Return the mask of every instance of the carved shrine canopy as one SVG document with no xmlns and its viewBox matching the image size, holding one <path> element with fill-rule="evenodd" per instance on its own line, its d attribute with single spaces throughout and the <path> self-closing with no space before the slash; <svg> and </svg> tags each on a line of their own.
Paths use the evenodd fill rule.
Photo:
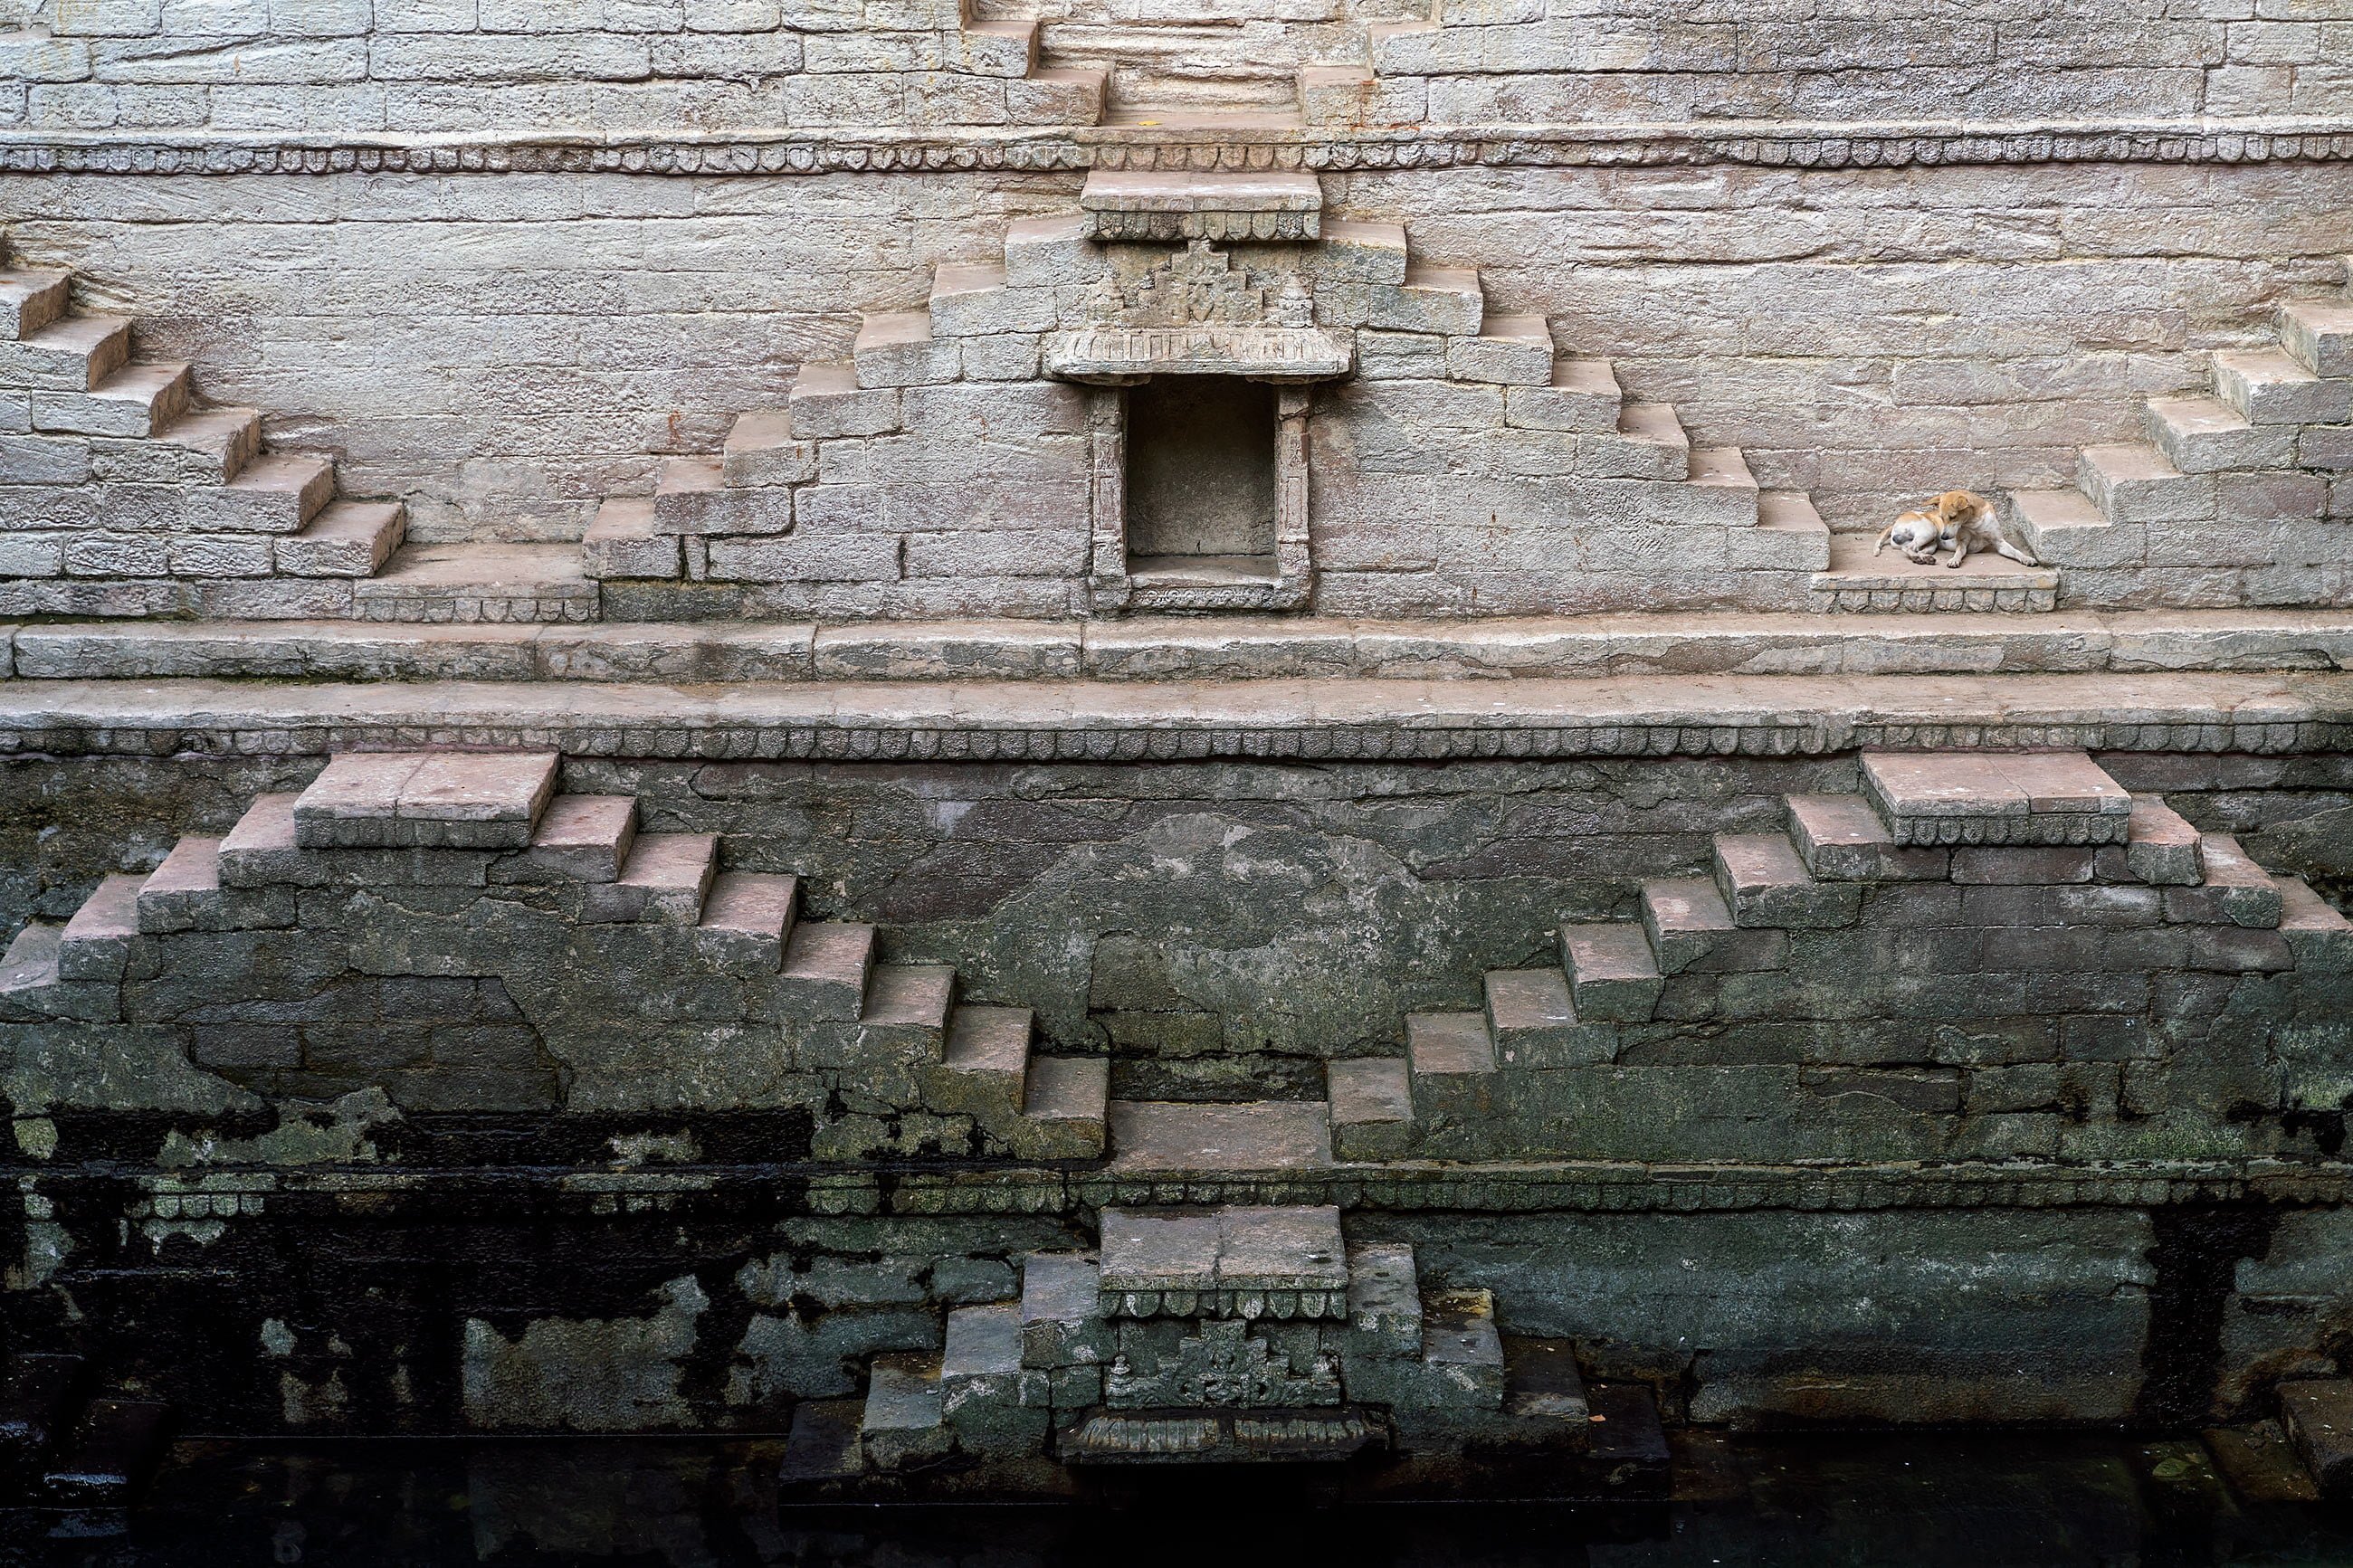
<svg viewBox="0 0 2353 1568">
<path fill-rule="evenodd" d="M 1274 381 L 1312 381 L 1346 375 L 1354 363 L 1350 339 L 1314 325 L 1314 299 L 1304 277 L 1287 273 L 1280 283 L 1262 284 L 1205 240 L 1197 238 L 1166 262 L 1124 284 L 1111 272 L 1101 277 L 1085 300 L 1085 325 L 1050 335 L 1045 347 L 1048 374 L 1074 381 L 1116 384 L 1160 374 L 1221 374 Z"/>
</svg>

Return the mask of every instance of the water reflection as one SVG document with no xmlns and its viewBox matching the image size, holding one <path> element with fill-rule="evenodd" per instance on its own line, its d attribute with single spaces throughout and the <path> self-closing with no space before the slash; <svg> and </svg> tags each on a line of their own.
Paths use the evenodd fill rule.
<svg viewBox="0 0 2353 1568">
<path fill-rule="evenodd" d="M 344 1568 L 1206 1568 L 1268 1562 L 1301 1568 L 1449 1568 L 1454 1564 L 1562 1568 L 2045 1568 L 2049 1565 L 2353 1564 L 2353 1510 L 2253 1500 L 2221 1478 L 2202 1444 L 2103 1436 L 1998 1435 L 1744 1439 L 1705 1436 L 1679 1442 L 1675 1500 L 1650 1508 L 1581 1509 L 1550 1505 L 1404 1505 L 1324 1509 L 1185 1483 L 1131 1509 L 778 1510 L 773 1482 L 779 1444 L 530 1440 L 346 1444 L 299 1448 L 228 1444 L 183 1445 L 142 1506 L 126 1519 L 23 1512 L 0 1516 L 0 1563 L 26 1568 L 237 1568 L 262 1564 Z"/>
</svg>

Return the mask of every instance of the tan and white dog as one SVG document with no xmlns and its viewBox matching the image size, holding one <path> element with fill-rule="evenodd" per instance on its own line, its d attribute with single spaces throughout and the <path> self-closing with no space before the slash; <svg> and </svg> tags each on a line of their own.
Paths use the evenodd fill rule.
<svg viewBox="0 0 2353 1568">
<path fill-rule="evenodd" d="M 1951 552 L 1942 564 L 1957 569 L 1971 552 L 1987 550 L 2028 566 L 2040 565 L 2031 554 L 2012 542 L 2003 532 L 1995 505 L 1985 498 L 1968 490 L 1943 492 L 1920 508 L 1903 513 L 1878 536 L 1874 556 L 1892 544 L 1915 563 L 1934 563 L 1940 550 Z"/>
</svg>

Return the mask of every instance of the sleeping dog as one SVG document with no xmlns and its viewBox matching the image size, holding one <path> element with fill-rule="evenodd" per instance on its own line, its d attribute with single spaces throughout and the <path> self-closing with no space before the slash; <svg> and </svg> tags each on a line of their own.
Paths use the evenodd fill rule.
<svg viewBox="0 0 2353 1568">
<path fill-rule="evenodd" d="M 1921 508 L 1903 513 L 1880 534 L 1873 552 L 1875 556 L 1891 544 L 1916 563 L 1933 563 L 1941 550 L 1952 552 L 1943 564 L 1955 569 L 1974 551 L 1988 550 L 2028 566 L 2040 564 L 2032 555 L 2011 542 L 2002 532 L 1994 504 L 1974 492 L 1959 490 L 1942 493 Z"/>
</svg>

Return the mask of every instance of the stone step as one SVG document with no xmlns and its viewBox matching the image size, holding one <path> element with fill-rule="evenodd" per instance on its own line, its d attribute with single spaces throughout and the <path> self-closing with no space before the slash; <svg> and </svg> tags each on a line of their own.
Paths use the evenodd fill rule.
<svg viewBox="0 0 2353 1568">
<path fill-rule="evenodd" d="M 459 624 L 569 624 L 596 619 L 600 605 L 597 584 L 584 574 L 577 544 L 473 543 L 424 546 L 409 542 L 397 550 L 375 577 L 354 582 L 353 603 L 356 618 L 374 622 Z"/>
<path fill-rule="evenodd" d="M 1021 1332 L 1021 1363 L 1026 1367 L 1045 1372 L 1111 1362 L 1116 1352 L 1113 1334 L 1100 1315 L 1100 1269 L 1092 1253 L 1032 1253 L 1023 1260 L 1018 1307 Z"/>
<path fill-rule="evenodd" d="M 956 973 L 950 966 L 878 964 L 873 967 L 860 1022 L 860 1047 L 872 1058 L 912 1062 L 939 1062 L 944 1058 L 948 1024 L 955 1000 Z"/>
<path fill-rule="evenodd" d="M 2155 886 L 2197 886 L 2203 879 L 2199 832 L 2195 826 L 2155 795 L 2137 795 L 2132 799 L 2125 856 L 2128 871 L 2145 884 Z"/>
<path fill-rule="evenodd" d="M 794 524 L 792 490 L 780 487 L 733 487 L 727 482 L 724 458 L 679 457 L 665 461 L 652 500 L 652 526 L 657 534 L 686 536 L 779 535 L 789 531 Z"/>
<path fill-rule="evenodd" d="M 967 18 L 958 32 L 959 61 L 964 70 L 971 74 L 1011 79 L 1026 78 L 1037 68 L 1039 24 L 1035 18 Z"/>
<path fill-rule="evenodd" d="M 581 548 L 582 569 L 586 576 L 593 580 L 623 579 L 678 580 L 683 574 L 681 535 L 658 530 L 651 498 L 614 498 L 603 501 L 583 537 Z"/>
<path fill-rule="evenodd" d="M 1407 1055 L 1416 1121 L 1432 1129 L 1458 1128 L 1484 1119 L 1490 1109 L 1490 1093 L 1496 1067 L 1496 1053 L 1482 1012 L 1413 1013 L 1406 1020 Z"/>
<path fill-rule="evenodd" d="M 28 395 L 29 421 L 35 431 L 107 437 L 147 437 L 174 424 L 189 411 L 192 395 L 191 370 L 186 363 L 142 363 L 127 364 L 88 391 L 64 390 L 37 391 Z"/>
<path fill-rule="evenodd" d="M 859 1436 L 863 1401 L 853 1399 L 803 1399 L 795 1404 L 778 1472 L 779 1482 L 786 1489 L 826 1487 L 829 1483 L 850 1482 L 863 1475 L 866 1468 Z"/>
<path fill-rule="evenodd" d="M 1504 1359 L 1491 1291 L 1459 1289 L 1426 1293 L 1423 1303 L 1423 1363 L 1444 1375 L 1458 1392 L 1456 1397 L 1471 1409 L 1500 1409 L 1504 1393 Z"/>
<path fill-rule="evenodd" d="M 2166 920 L 2189 924 L 2228 926 L 2254 930 L 2276 930 L 2284 916 L 2284 898 L 2280 886 L 2248 856 L 2233 836 L 2204 833 L 2198 841 L 2201 879 L 2197 885 L 2168 887 L 2163 898 Z"/>
<path fill-rule="evenodd" d="M 2051 612 L 2056 609 L 2060 575 L 2054 568 L 2025 566 L 1988 551 L 1969 555 L 1958 568 L 1914 563 L 1889 552 L 1875 552 L 1873 534 L 1838 532 L 1829 540 L 1829 568 L 1810 578 L 1810 608 L 1818 613 L 1913 613 Z"/>
<path fill-rule="evenodd" d="M 996 1448 L 1015 1451 L 1032 1447 L 1042 1433 L 1046 1412 L 1021 1406 L 1021 1318 L 1018 1301 L 953 1307 L 946 1317 L 940 1366 L 940 1388 L 944 1417 L 957 1433 L 959 1445 L 965 1452 L 985 1454 Z"/>
<path fill-rule="evenodd" d="M 788 416 L 793 435 L 801 440 L 888 434 L 900 428 L 901 394 L 893 387 L 860 386 L 859 367 L 852 362 L 803 363 L 788 392 Z"/>
<path fill-rule="evenodd" d="M 1829 568 L 1831 534 L 1808 495 L 1795 491 L 1761 491 L 1758 496 L 1757 520 L 1754 528 L 1726 533 L 1727 563 L 1736 568 L 1820 572 Z"/>
<path fill-rule="evenodd" d="M 162 1461 L 173 1416 L 169 1406 L 160 1402 L 107 1394 L 90 1400 L 70 1437 L 61 1445 L 41 1474 L 40 1489 L 46 1500 L 69 1508 L 122 1507 L 134 1489 L 151 1476 Z"/>
<path fill-rule="evenodd" d="M 1402 1058 L 1356 1058 L 1335 1059 L 1327 1064 L 1326 1078 L 1330 1133 L 1336 1156 L 1346 1161 L 1379 1161 L 1404 1157 L 1409 1146 L 1414 1122 L 1409 1064 Z"/>
<path fill-rule="evenodd" d="M 1320 1169 L 1332 1163 L 1328 1108 L 1324 1102 L 1268 1101 L 1218 1103 L 1113 1100 L 1107 1112 L 1113 1173 L 1168 1174 L 1205 1172 L 1266 1172 Z"/>
<path fill-rule="evenodd" d="M 271 548 L 276 571 L 287 576 L 323 578 L 366 578 L 374 575 L 402 543 L 406 528 L 406 507 L 398 501 L 334 500 L 322 509 L 299 534 L 277 539 Z"/>
<path fill-rule="evenodd" d="M 1100 67 L 1041 66 L 1019 80 L 1007 83 L 1008 121 L 1019 126 L 1093 126 L 1103 120 L 1110 94 L 1109 69 Z"/>
<path fill-rule="evenodd" d="M 60 317 L 17 338 L 0 338 L 0 387 L 89 393 L 130 361 L 132 319 L 100 314 Z"/>
<path fill-rule="evenodd" d="M 1581 1032 L 1566 973 L 1556 965 L 1544 968 L 1486 972 L 1482 981 L 1485 1025 L 1498 1065 L 1547 1068 L 1572 1065 Z"/>
<path fill-rule="evenodd" d="M 1465 337 L 1475 335 L 1485 318 L 1485 302 L 1479 274 L 1475 268 L 1441 268 L 1409 262 L 1406 274 L 1385 310 L 1376 312 L 1370 325 Z"/>
<path fill-rule="evenodd" d="M 2131 813 L 2131 797 L 2083 752 L 1866 752 L 1862 759 L 1864 792 L 1900 846 L 1967 845 L 2098 846 L 2126 841 Z"/>
<path fill-rule="evenodd" d="M 721 464 L 723 484 L 732 487 L 777 487 L 803 483 L 817 477 L 817 458 L 815 446 L 794 438 L 789 409 L 765 409 L 744 412 L 733 421 L 723 447 Z"/>
<path fill-rule="evenodd" d="M 2299 877 L 2276 876 L 2272 879 L 2282 896 L 2282 912 L 2277 930 L 2288 944 L 2298 971 L 2323 973 L 2353 973 L 2353 924 Z"/>
<path fill-rule="evenodd" d="M 873 1357 L 869 1368 L 869 1389 L 860 1422 L 860 1443 L 867 1462 L 875 1469 L 888 1473 L 916 1467 L 946 1456 L 954 1445 L 954 1432 L 945 1423 L 940 1387 L 940 1357 L 933 1352 L 886 1352 Z"/>
<path fill-rule="evenodd" d="M 1099 1308 L 1103 1316 L 1136 1319 L 1207 1317 L 1345 1321 L 1350 1275 L 1338 1210 L 1334 1205 L 1233 1205 L 1200 1208 L 1140 1210 L 1107 1206 L 1102 1209 Z"/>
<path fill-rule="evenodd" d="M 1019 1116 L 1024 1110 L 1035 1021 L 1028 1008 L 960 1003 L 951 1016 L 943 1064 L 966 1102 L 997 1109 L 1007 1116 Z"/>
<path fill-rule="evenodd" d="M 2296 362 L 2316 375 L 2327 377 L 2353 377 L 2353 305 L 2336 300 L 2318 300 L 2288 302 L 2281 307 L 2277 322 L 2284 348 Z"/>
<path fill-rule="evenodd" d="M 961 349 L 955 340 L 934 337 L 927 310 L 866 315 L 854 342 L 852 354 L 860 388 L 896 388 L 944 384 L 956 379 L 962 369 Z"/>
<path fill-rule="evenodd" d="M 1726 511 L 1743 526 L 1753 526 L 1757 520 L 1760 490 L 1739 447 L 1689 447 L 1686 479 L 1690 484 L 1723 493 L 1726 500 Z M 1660 405 L 1668 418 L 1672 419 L 1675 414 L 1671 406 Z M 1655 416 L 1650 416 L 1653 429 L 1660 428 Z"/>
<path fill-rule="evenodd" d="M 1319 238 L 1324 201 L 1319 181 L 1311 174 L 1272 171 L 1238 173 L 1182 170 L 1121 171 L 1098 168 L 1088 174 L 1079 201 L 1087 237 L 1100 243 L 1308 241 Z"/>
<path fill-rule="evenodd" d="M 1564 923 L 1559 932 L 1564 970 L 1569 979 L 1575 1010 L 1580 1018 L 1590 1021 L 1648 1022 L 1662 988 L 1663 980 L 1642 927 L 1633 922 Z"/>
<path fill-rule="evenodd" d="M 1627 459 L 1601 477 L 1680 481 L 1695 478 L 1694 453 L 1672 405 L 1662 403 L 1626 402 L 1621 406 L 1615 443 L 1605 443 Z M 1717 449 L 1715 467 L 1709 470 L 1715 481 L 1737 486 L 1745 479 L 1750 490 L 1757 489 L 1736 448 Z M 1746 521 L 1754 522 L 1753 510 Z"/>
<path fill-rule="evenodd" d="M 636 837 L 617 878 L 610 883 L 582 884 L 582 920 L 587 923 L 648 923 L 692 928 L 700 923 L 717 869 L 718 837 L 701 833 L 640 833 Z"/>
<path fill-rule="evenodd" d="M 2078 453 L 2077 485 L 2111 523 L 2132 525 L 2210 520 L 2215 514 L 2217 484 L 2211 477 L 2185 475 L 2157 447 L 2141 442 L 2088 447 Z"/>
<path fill-rule="evenodd" d="M 139 932 L 139 896 L 149 877 L 142 874 L 115 874 L 105 877 L 68 921 L 61 933 L 56 953 L 59 980 L 118 983 L 124 979 L 131 944 Z"/>
<path fill-rule="evenodd" d="M 72 272 L 66 268 L 0 267 L 0 340 L 15 341 L 35 332 L 62 317 L 69 307 Z"/>
<path fill-rule="evenodd" d="M 1366 1242 L 1346 1247 L 1348 1324 L 1352 1335 L 1365 1354 L 1385 1357 L 1419 1356 L 1423 1349 L 1424 1318 L 1417 1260 L 1410 1246 L 1400 1243 Z"/>
<path fill-rule="evenodd" d="M 261 454 L 262 426 L 259 411 L 248 408 L 223 406 L 190 409 L 146 440 L 95 448 L 95 465 L 102 478 L 127 482 L 224 485 L 236 478 Z"/>
<path fill-rule="evenodd" d="M 1503 1409 L 1509 1415 L 1531 1420 L 1553 1420 L 1585 1424 L 1591 1419 L 1591 1410 L 1573 1341 L 1505 1336 L 1502 1341 L 1504 1366 Z"/>
<path fill-rule="evenodd" d="M 1052 289 L 1040 287 L 1017 288 L 1008 286 L 1007 268 L 999 262 L 980 263 L 943 263 L 934 269 L 933 290 L 926 306 L 934 340 L 993 337 L 1003 334 L 1033 334 L 1051 329 L 1057 322 L 1057 305 Z M 957 352 L 966 356 L 967 370 L 979 362 L 974 357 L 987 351 L 988 344 L 976 344 Z"/>
<path fill-rule="evenodd" d="M 2353 419 L 2353 374 L 2324 378 L 2314 374 L 2285 351 L 2265 350 L 2216 352 L 2212 356 L 2214 389 L 2220 398 L 2253 425 L 2344 424 Z"/>
<path fill-rule="evenodd" d="M 718 873 L 712 880 L 696 929 L 698 948 L 729 972 L 752 975 L 774 975 L 781 970 L 786 939 L 796 921 L 798 881 L 792 875 L 733 871 Z"/>
<path fill-rule="evenodd" d="M 636 801 L 631 796 L 557 795 L 552 797 L 539 817 L 531 840 L 512 875 L 513 879 L 605 883 L 617 881 L 638 839 Z"/>
<path fill-rule="evenodd" d="M 1861 889 L 1854 883 L 1818 880 L 1810 872 L 1787 834 L 1717 835 L 1712 837 L 1714 882 L 1736 927 L 1782 930 L 1833 929 L 1853 924 L 1860 912 Z"/>
<path fill-rule="evenodd" d="M 1786 797 L 1789 836 L 1808 872 L 1819 879 L 1868 882 L 1941 879 L 1950 873 L 1950 851 L 1941 847 L 1909 847 L 1899 845 L 1869 801 L 1860 795 L 1799 795 Z"/>
<path fill-rule="evenodd" d="M 559 758 L 551 752 L 347 752 L 336 755 L 296 800 L 292 810 L 297 845 L 303 848 L 417 847 L 522 850 L 528 847 L 548 801 L 553 797 Z"/>
<path fill-rule="evenodd" d="M 61 1010 L 59 956 L 62 927 L 32 921 L 20 929 L 0 958 L 0 1018 L 14 1021 L 24 1014 L 55 1016 L 65 1016 Z M 119 998 L 107 1016 L 111 1018 L 119 1013 Z"/>
<path fill-rule="evenodd" d="M 1450 341 L 1447 346 L 1448 376 L 1452 380 L 1503 385 L 1541 388 L 1548 386 L 1554 374 L 1555 349 L 1546 318 L 1537 314 L 1500 314 L 1490 311 L 1482 318 L 1477 336 Z"/>
<path fill-rule="evenodd" d="M 1505 424 L 1511 426 L 1601 435 L 1619 431 L 1624 405 L 1622 393 L 1609 361 L 1586 358 L 1556 358 L 1549 380 L 1542 386 L 1507 388 L 1504 400 Z"/>
<path fill-rule="evenodd" d="M 1750 929 L 1736 923 L 1717 885 L 1704 878 L 1651 879 L 1641 883 L 1640 902 L 1642 925 L 1661 974 L 1753 973 L 1780 968 L 1787 963 L 1789 944 L 1784 929 Z"/>
<path fill-rule="evenodd" d="M 136 900 L 137 923 L 142 933 L 162 933 L 206 929 L 222 890 L 217 859 L 222 840 L 209 837 L 182 837 L 139 889 Z"/>
<path fill-rule="evenodd" d="M 1037 1056 L 1030 1058 L 1024 1088 L 1021 1113 L 1024 1125 L 1014 1141 L 1017 1154 L 1023 1158 L 1076 1160 L 1100 1158 L 1106 1143 L 1110 1061 L 1103 1057 L 1066 1058 Z"/>
<path fill-rule="evenodd" d="M 313 455 L 271 453 L 247 461 L 225 484 L 190 490 L 183 500 L 182 525 L 190 531 L 298 534 L 333 498 L 337 487 L 332 461 Z"/>
<path fill-rule="evenodd" d="M 867 923 L 812 921 L 797 921 L 786 943 L 777 991 L 795 1016 L 844 1022 L 860 1018 L 874 966 L 875 929 Z"/>
<path fill-rule="evenodd" d="M 2188 474 L 2272 469 L 2294 465 L 2296 434 L 2295 428 L 2253 425 L 2231 405 L 2214 397 L 2193 395 L 2148 399 L 2146 422 L 2150 437 L 2174 467 Z"/>
<path fill-rule="evenodd" d="M 2141 526 L 2117 524 L 2105 515 L 2093 499 L 2079 489 L 2015 491 L 2006 498 L 2006 510 L 2021 545 L 2041 563 L 2049 566 L 2114 566 L 2138 563 L 2145 550 L 2145 534 Z"/>
</svg>

